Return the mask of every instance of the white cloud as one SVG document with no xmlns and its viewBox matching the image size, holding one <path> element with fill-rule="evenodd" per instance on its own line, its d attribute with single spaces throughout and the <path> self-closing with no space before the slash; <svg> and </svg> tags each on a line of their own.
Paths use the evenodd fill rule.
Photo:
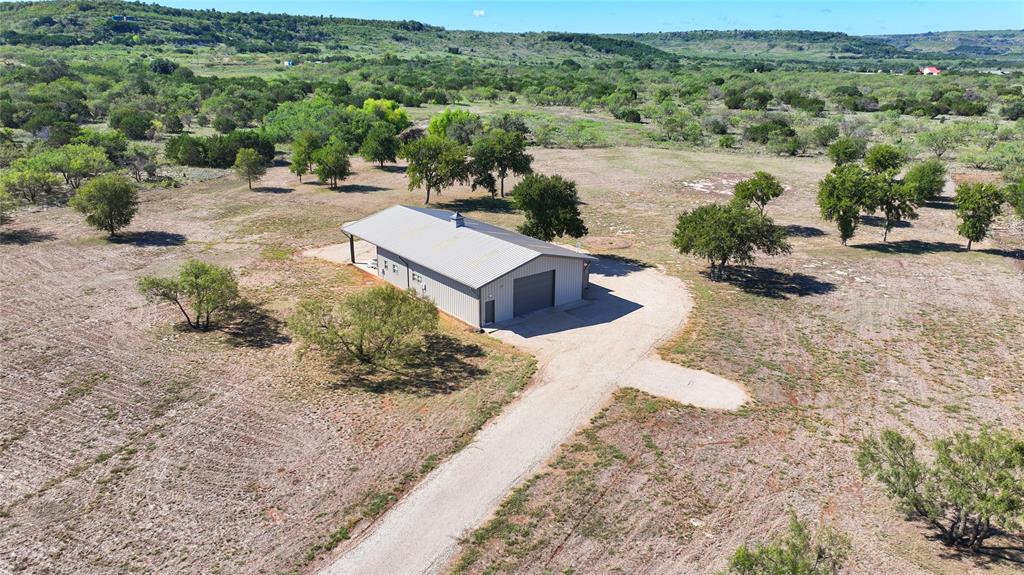
<svg viewBox="0 0 1024 575">
<path fill-rule="evenodd" d="M 481 9 L 477 9 L 472 12 L 473 16 L 479 18 L 479 17 L 483 17 L 486 15 L 485 10 Z"/>
</svg>

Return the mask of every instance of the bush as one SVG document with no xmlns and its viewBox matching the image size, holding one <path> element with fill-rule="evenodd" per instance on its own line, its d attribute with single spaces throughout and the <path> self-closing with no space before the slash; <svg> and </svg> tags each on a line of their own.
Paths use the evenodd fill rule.
<svg viewBox="0 0 1024 575">
<path fill-rule="evenodd" d="M 811 133 L 811 137 L 815 144 L 821 147 L 827 147 L 839 137 L 840 133 L 839 127 L 834 124 L 826 124 L 814 128 Z"/>
<path fill-rule="evenodd" d="M 932 159 L 912 165 L 903 179 L 903 184 L 919 206 L 927 202 L 933 200 L 942 193 L 945 183 L 946 170 L 942 162 L 936 159 Z"/>
<path fill-rule="evenodd" d="M 861 443 L 857 456 L 857 462 L 863 475 L 877 479 L 902 511 L 927 522 L 939 532 L 941 540 L 949 546 L 978 551 L 986 539 L 1000 529 L 1015 531 L 1024 527 L 1024 437 L 1009 431 L 984 429 L 978 434 L 957 433 L 933 442 L 934 458 L 929 462 L 918 459 L 914 441 L 893 430 L 884 431 L 877 439 L 868 439 Z"/>
<path fill-rule="evenodd" d="M 783 137 L 783 138 L 796 136 L 796 132 L 785 118 L 774 117 L 776 118 L 770 118 L 760 123 L 749 126 L 744 129 L 743 136 L 746 140 L 763 144 L 767 144 L 773 137 Z"/>
<path fill-rule="evenodd" d="M 151 127 L 155 117 L 151 112 L 124 107 L 113 109 L 110 114 L 108 122 L 111 128 L 118 130 L 124 134 L 127 138 L 134 140 L 141 140 L 147 138 L 147 133 Z"/>
<path fill-rule="evenodd" d="M 719 138 L 718 143 L 718 147 L 726 149 L 733 148 L 736 143 L 736 138 L 731 135 L 724 135 Z"/>
<path fill-rule="evenodd" d="M 301 342 L 303 350 L 314 348 L 341 364 L 356 363 L 372 367 L 401 366 L 422 346 L 424 336 L 436 332 L 438 325 L 438 311 L 430 301 L 388 285 L 373 288 L 350 296 L 339 305 L 333 306 L 322 301 L 309 299 L 301 301 L 296 312 L 289 320 L 289 327 Z"/>
<path fill-rule="evenodd" d="M 849 539 L 830 528 L 822 528 L 815 534 L 791 512 L 788 530 L 784 536 L 770 542 L 751 548 L 745 545 L 736 550 L 730 561 L 726 575 L 838 575 L 850 551 Z"/>
<path fill-rule="evenodd" d="M 867 143 L 864 139 L 850 136 L 845 136 L 835 140 L 827 149 L 827 154 L 837 166 L 853 162 L 863 158 L 866 151 Z"/>
</svg>

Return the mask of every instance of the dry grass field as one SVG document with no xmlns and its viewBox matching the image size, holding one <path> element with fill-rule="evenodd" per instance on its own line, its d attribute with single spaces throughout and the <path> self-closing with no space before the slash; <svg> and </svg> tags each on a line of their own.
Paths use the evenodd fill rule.
<svg viewBox="0 0 1024 575">
<path fill-rule="evenodd" d="M 469 537 L 455 573 L 712 573 L 721 569 L 738 544 L 760 541 L 785 527 L 788 508 L 813 521 L 833 524 L 853 539 L 849 573 L 1020 573 L 1021 563 L 955 555 L 927 538 L 928 531 L 895 512 L 876 484 L 862 481 L 853 460 L 855 441 L 892 426 L 924 442 L 947 433 L 988 424 L 1018 428 L 1024 425 L 1024 241 L 1020 221 L 1001 219 L 991 241 L 968 253 L 955 233 L 955 214 L 946 200 L 922 209 L 919 220 L 893 231 L 886 245 L 876 221 L 868 218 L 848 247 L 842 247 L 833 228 L 818 218 L 814 198 L 816 183 L 830 167 L 825 161 L 624 149 L 587 152 L 552 151 L 541 155 L 543 168 L 569 175 L 581 184 L 584 212 L 593 236 L 584 243 L 662 266 L 688 280 L 697 297 L 697 308 L 685 333 L 661 352 L 676 361 L 726 376 L 747 386 L 757 402 L 739 414 L 703 412 L 631 393 L 621 393 L 590 427 L 562 448 L 548 469 L 508 499 L 495 520 Z M 776 174 L 789 189 L 767 209 L 776 222 L 789 227 L 794 250 L 790 256 L 760 259 L 756 266 L 738 269 L 730 281 L 712 282 L 703 275 L 703 263 L 673 254 L 668 242 L 677 211 L 700 202 L 727 200 L 732 182 L 760 168 Z"/>
<path fill-rule="evenodd" d="M 354 534 L 439 460 L 465 444 L 475 429 L 523 386 L 534 365 L 529 357 L 449 323 L 444 355 L 417 382 L 357 381 L 310 354 L 300 358 L 282 323 L 300 296 L 339 297 L 371 281 L 341 267 L 299 258 L 301 248 L 340 242 L 339 224 L 395 203 L 419 204 L 421 192 L 406 192 L 402 169 L 379 170 L 355 161 L 356 173 L 337 191 L 298 182 L 283 168 L 275 168 L 253 193 L 232 177 L 144 194 L 140 215 L 120 242 L 110 243 L 65 207 L 20 215 L 0 233 L 0 550 L 0 569 L 33 573 L 269 573 L 313 570 L 319 550 L 339 544 L 346 527 Z M 968 254 L 954 232 L 954 215 L 945 201 L 924 209 L 912 226 L 894 230 L 887 245 L 874 221 L 865 222 L 848 248 L 816 214 L 814 186 L 830 167 L 827 161 L 636 148 L 533 151 L 536 170 L 572 178 L 579 183 L 591 249 L 656 264 L 688 281 L 699 302 L 687 330 L 663 350 L 664 356 L 744 383 L 757 401 L 737 415 L 705 412 L 625 391 L 555 458 L 549 469 L 509 498 L 495 521 L 470 537 L 455 570 L 467 573 L 710 573 L 721 568 L 737 544 L 760 540 L 783 526 L 790 506 L 802 516 L 833 523 L 854 539 L 850 573 L 1011 573 L 1020 565 L 951 556 L 916 524 L 903 521 L 874 484 L 862 482 L 852 462 L 853 442 L 890 425 L 924 439 L 985 424 L 1024 426 L 1024 241 L 1018 221 L 1002 220 L 993 238 Z M 703 202 L 727 200 L 731 184 L 760 168 L 776 174 L 789 189 L 767 212 L 791 230 L 794 252 L 739 271 L 730 281 L 712 282 L 703 275 L 703 263 L 675 254 L 668 242 L 677 212 Z M 168 273 L 189 255 L 235 267 L 251 308 L 220 330 L 205 334 L 182 332 L 174 309 L 146 303 L 134 290 L 135 279 L 146 273 Z M 461 188 L 443 192 L 435 203 L 508 227 L 520 219 L 507 205 Z M 460 372 L 449 387 L 430 374 L 441 366 Z"/>
</svg>

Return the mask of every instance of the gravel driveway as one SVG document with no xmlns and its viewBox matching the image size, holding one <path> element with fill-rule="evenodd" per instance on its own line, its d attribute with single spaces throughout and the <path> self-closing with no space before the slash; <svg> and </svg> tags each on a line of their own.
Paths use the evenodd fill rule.
<svg viewBox="0 0 1024 575">
<path fill-rule="evenodd" d="M 533 384 L 513 404 L 480 431 L 472 443 L 440 466 L 391 509 L 366 534 L 345 548 L 341 556 L 322 571 L 326 574 L 411 574 L 438 573 L 452 560 L 460 537 L 484 522 L 512 488 L 538 471 L 564 441 L 588 422 L 618 386 L 629 386 L 700 407 L 734 410 L 748 399 L 741 387 L 720 377 L 661 361 L 653 348 L 682 329 L 693 303 L 682 282 L 655 269 L 603 258 L 592 267 L 589 303 L 572 309 L 543 312 L 514 322 L 491 334 L 536 355 L 540 367 Z"/>
</svg>

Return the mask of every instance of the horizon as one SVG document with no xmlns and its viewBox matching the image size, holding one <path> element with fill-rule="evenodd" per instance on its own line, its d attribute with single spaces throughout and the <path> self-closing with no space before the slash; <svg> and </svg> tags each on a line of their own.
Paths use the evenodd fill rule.
<svg viewBox="0 0 1024 575">
<path fill-rule="evenodd" d="M 882 0 L 786 0 L 776 1 L 726 0 L 718 2 L 703 0 L 646 0 L 639 2 L 616 0 L 559 0 L 552 2 L 533 0 L 512 1 L 430 0 L 364 0 L 334 4 L 325 0 L 292 4 L 293 10 L 281 11 L 278 4 L 263 0 L 220 0 L 211 8 L 223 12 L 252 12 L 309 16 L 327 16 L 381 20 L 413 20 L 451 30 L 514 33 L 537 32 L 569 32 L 603 34 L 620 34 L 714 30 L 793 30 L 843 33 L 860 36 L 1008 30 L 1024 30 L 1024 3 L 1007 0 L 986 0 L 982 2 L 959 0 L 900 0 L 892 3 Z M 157 3 L 171 7 L 193 9 L 211 9 L 210 3 L 197 0 L 168 0 Z"/>
</svg>

